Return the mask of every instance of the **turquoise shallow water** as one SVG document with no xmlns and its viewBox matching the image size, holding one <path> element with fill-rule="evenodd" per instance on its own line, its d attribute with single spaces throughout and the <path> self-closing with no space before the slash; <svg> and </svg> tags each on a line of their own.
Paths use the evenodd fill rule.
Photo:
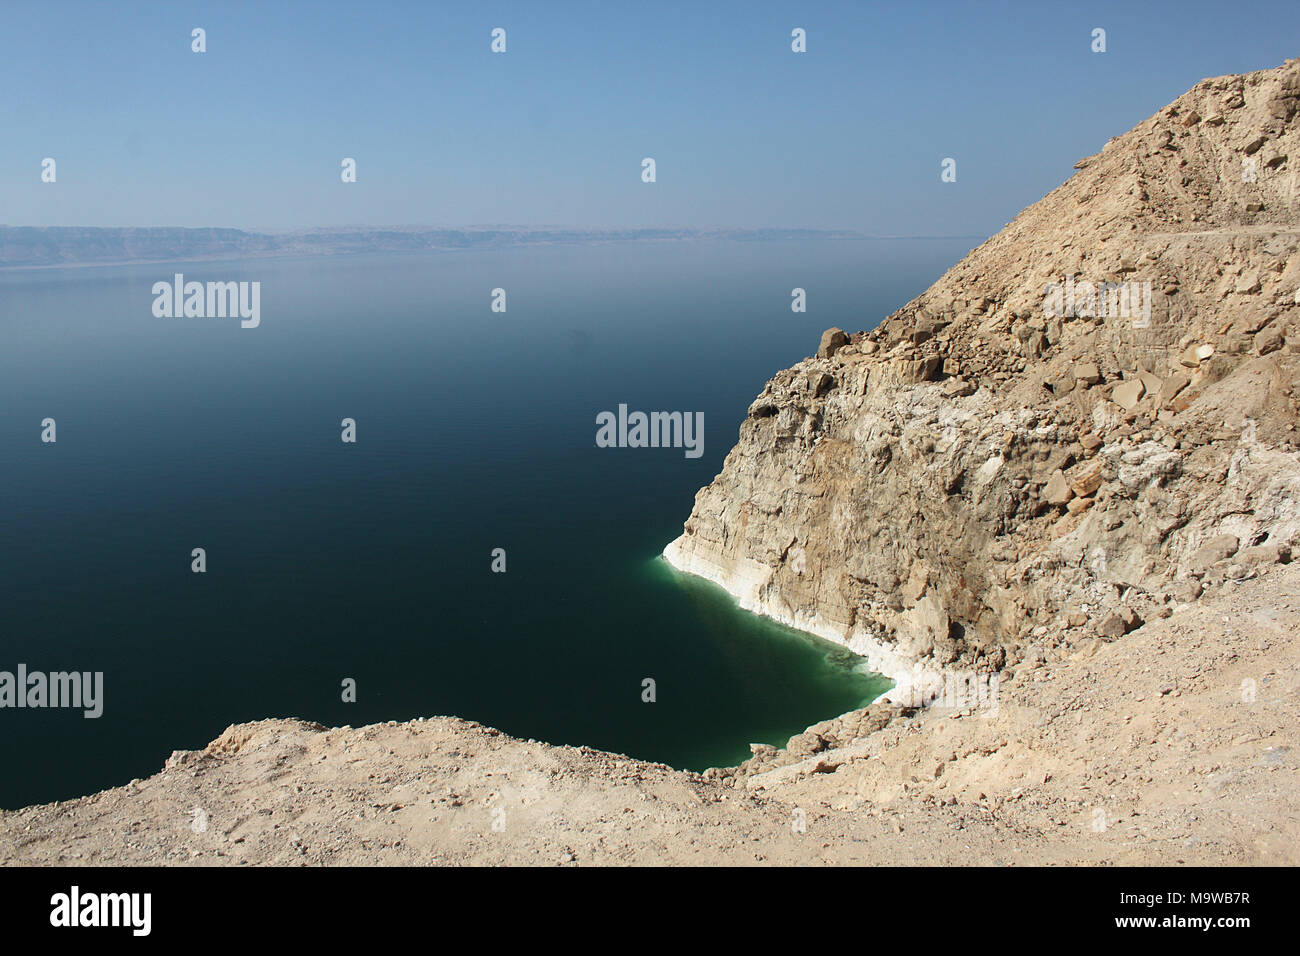
<svg viewBox="0 0 1300 956">
<path fill-rule="evenodd" d="M 886 686 L 841 649 L 746 613 L 714 585 L 677 575 L 657 556 L 688 516 L 695 492 L 718 472 L 750 402 L 770 375 L 813 350 L 823 327 L 864 328 L 923 289 L 971 244 L 936 240 L 899 242 L 630 243 L 377 258 L 165 265 L 0 273 L 0 498 L 6 506 L 0 519 L 0 669 L 104 671 L 104 716 L 91 721 L 72 711 L 0 709 L 0 807 L 71 797 L 154 773 L 172 750 L 199 748 L 233 722 L 286 715 L 345 725 L 452 713 L 535 739 L 597 747 L 695 769 L 743 760 L 751 740 L 778 743 L 812 723 L 867 702 Z M 197 281 L 261 281 L 262 326 L 244 331 L 232 320 L 154 318 L 151 286 L 178 271 Z M 632 409 L 703 411 L 705 452 L 595 447 L 595 416 L 624 402 Z M 792 287 L 808 288 L 809 314 L 789 311 Z M 508 312 L 490 312 L 490 290 L 508 289 Z M 40 421 L 56 418 L 58 443 L 41 444 Z M 342 418 L 357 420 L 356 445 L 339 441 Z M 206 548 L 207 573 L 190 573 L 192 548 Z M 489 570 L 496 547 L 507 549 L 507 573 Z M 356 680 L 357 701 L 341 700 L 343 679 Z M 641 701 L 644 678 L 656 681 L 656 702 Z"/>
</svg>

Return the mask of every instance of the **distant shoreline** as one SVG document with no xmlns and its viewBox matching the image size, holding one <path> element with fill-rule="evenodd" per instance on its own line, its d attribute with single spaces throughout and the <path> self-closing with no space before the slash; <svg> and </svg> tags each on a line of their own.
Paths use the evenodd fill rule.
<svg viewBox="0 0 1300 956">
<path fill-rule="evenodd" d="M 983 236 L 878 236 L 844 230 L 758 229 L 673 230 L 669 229 L 588 230 L 477 227 L 433 229 L 395 227 L 316 229 L 284 233 L 259 233 L 240 230 L 179 227 L 28 227 L 0 226 L 0 271 L 39 270 L 160 264 L 164 263 L 299 259 L 372 254 L 408 254 L 510 249 L 532 246 L 599 244 L 631 242 L 732 241 L 736 242 L 817 240 L 826 241 L 985 240 Z"/>
</svg>

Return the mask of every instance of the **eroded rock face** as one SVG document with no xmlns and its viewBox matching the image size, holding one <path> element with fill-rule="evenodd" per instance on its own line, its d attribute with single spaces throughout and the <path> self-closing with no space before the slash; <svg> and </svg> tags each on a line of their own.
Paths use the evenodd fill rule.
<svg viewBox="0 0 1300 956">
<path fill-rule="evenodd" d="M 847 343 L 829 329 L 816 355 L 774 376 L 754 402 L 719 476 L 699 493 L 683 534 L 664 550 L 672 565 L 720 583 L 749 608 L 847 645 L 889 676 L 952 665 L 995 671 L 1030 642 L 1114 637 L 1231 578 L 1253 576 L 1288 558 L 1300 532 L 1300 458 L 1293 447 L 1300 390 L 1300 215 L 1287 198 L 1292 168 L 1300 158 L 1299 59 L 1274 70 L 1207 80 L 1081 164 L 1075 176 L 971 253 L 921 296 Z M 1254 182 L 1241 174 L 1256 155 Z"/>
</svg>

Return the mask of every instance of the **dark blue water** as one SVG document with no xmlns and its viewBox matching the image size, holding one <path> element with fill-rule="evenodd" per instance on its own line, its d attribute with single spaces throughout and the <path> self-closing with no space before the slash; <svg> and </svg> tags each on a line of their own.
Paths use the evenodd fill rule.
<svg viewBox="0 0 1300 956">
<path fill-rule="evenodd" d="M 924 288 L 972 244 L 955 240 L 583 244 L 415 256 L 0 272 L 0 669 L 104 671 L 104 716 L 88 721 L 77 711 L 0 709 L 0 807 L 66 798 L 154 773 L 172 750 L 199 748 L 232 722 L 293 715 L 335 726 L 451 713 L 547 742 L 583 744 L 696 769 L 744 759 L 749 741 L 779 742 L 813 722 L 865 703 L 887 686 L 840 649 L 744 613 L 713 586 L 680 579 L 655 558 L 688 516 L 695 492 L 717 473 L 751 401 L 771 374 L 812 352 L 824 327 L 865 328 Z M 151 286 L 179 271 L 193 281 L 261 281 L 261 327 L 241 330 L 236 319 L 155 319 Z M 704 455 L 690 460 L 678 449 L 597 449 L 594 416 L 622 403 L 633 409 L 705 412 Z M 792 287 L 808 289 L 808 314 L 789 311 Z M 492 288 L 507 289 L 508 312 L 489 311 Z M 357 444 L 339 441 L 343 417 L 357 420 Z M 57 444 L 39 441 L 43 418 L 57 420 Z M 191 573 L 191 549 L 206 548 L 207 573 Z M 491 550 L 506 548 L 507 573 L 491 573 Z M 340 700 L 345 677 L 357 681 L 357 702 Z M 657 701 L 641 701 L 645 677 L 656 680 Z"/>
</svg>

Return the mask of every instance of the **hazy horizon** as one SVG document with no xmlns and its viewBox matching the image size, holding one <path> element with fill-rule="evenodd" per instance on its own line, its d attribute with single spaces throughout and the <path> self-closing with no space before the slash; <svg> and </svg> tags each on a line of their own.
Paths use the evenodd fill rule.
<svg viewBox="0 0 1300 956">
<path fill-rule="evenodd" d="M 847 230 L 825 230 L 794 228 L 742 229 L 710 228 L 626 228 L 588 229 L 560 226 L 482 225 L 447 227 L 409 225 L 320 227 L 250 230 L 221 227 L 181 227 L 11 226 L 0 223 L 0 271 L 143 263 L 249 262 L 288 258 L 346 256 L 370 254 L 403 255 L 424 252 L 451 253 L 477 249 L 502 251 L 562 245 L 580 247 L 617 244 L 854 242 L 881 243 L 914 241 L 959 243 L 971 248 L 985 240 L 985 236 L 876 236 Z"/>
<path fill-rule="evenodd" d="M 90 229 L 113 230 L 140 229 L 231 230 L 253 233 L 308 233 L 318 231 L 375 230 L 414 231 L 493 230 L 543 231 L 562 230 L 596 235 L 617 232 L 665 232 L 681 234 L 763 232 L 798 232 L 808 234 L 843 235 L 866 239 L 941 238 L 972 238 L 988 234 L 980 233 L 911 234 L 873 233 L 847 228 L 821 228 L 790 225 L 779 225 L 757 227 L 731 224 L 707 224 L 692 226 L 670 224 L 651 226 L 617 223 L 605 226 L 585 226 L 573 223 L 526 223 L 492 222 L 425 223 L 415 222 L 389 223 L 378 222 L 318 223 L 299 226 L 269 225 L 216 225 L 210 224 L 184 225 L 166 222 L 144 223 L 135 225 L 74 223 L 51 225 L 21 222 L 0 222 L 0 228 L 15 229 Z"/>
<path fill-rule="evenodd" d="M 1092 3 L 1084 10 L 1030 3 L 890 9 L 824 4 L 660 3 L 646 9 L 578 2 L 546 6 L 497 2 L 453 11 L 422 4 L 318 4 L 307 19 L 291 6 L 134 4 L 123 7 L 68 1 L 10 3 L 0 46 L 0 77 L 9 93 L 0 104 L 0 208 L 9 222 L 35 226 L 308 229 L 330 223 L 427 223 L 433 229 L 466 223 L 573 224 L 571 228 L 787 228 L 849 230 L 880 236 L 986 236 L 1071 176 L 1073 163 L 1152 114 L 1205 77 L 1272 68 L 1295 54 L 1300 4 L 1261 3 L 1239 18 L 1200 3 Z M 356 182 L 341 182 L 342 160 L 356 160 Z M 641 162 L 656 160 L 656 182 L 641 182 Z M 944 159 L 955 160 L 956 182 L 939 179 Z M 806 53 L 790 48 L 795 28 L 806 31 Z M 505 53 L 490 49 L 495 28 L 505 29 Z M 56 182 L 41 181 L 46 158 L 57 162 Z M 193 52 L 192 30 L 204 29 L 204 52 Z M 1097 29 L 1105 30 L 1105 52 L 1092 51 Z"/>
</svg>

